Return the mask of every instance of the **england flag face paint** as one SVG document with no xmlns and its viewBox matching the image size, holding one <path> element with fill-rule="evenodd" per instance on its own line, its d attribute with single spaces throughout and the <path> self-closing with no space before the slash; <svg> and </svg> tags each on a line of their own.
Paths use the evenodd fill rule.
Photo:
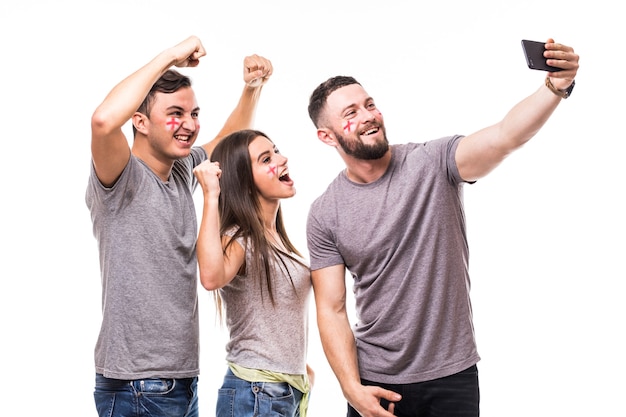
<svg viewBox="0 0 626 417">
<path fill-rule="evenodd" d="M 346 121 L 346 122 L 343 127 L 344 133 L 351 133 L 352 129 L 352 121 Z"/>
<path fill-rule="evenodd" d="M 170 131 L 174 131 L 177 130 L 180 125 L 180 120 L 177 118 L 173 117 L 169 119 L 166 124 L 168 128 Z"/>
<path fill-rule="evenodd" d="M 275 165 L 270 165 L 268 168 L 267 172 L 269 177 L 272 178 L 277 175 L 277 166 Z"/>
</svg>

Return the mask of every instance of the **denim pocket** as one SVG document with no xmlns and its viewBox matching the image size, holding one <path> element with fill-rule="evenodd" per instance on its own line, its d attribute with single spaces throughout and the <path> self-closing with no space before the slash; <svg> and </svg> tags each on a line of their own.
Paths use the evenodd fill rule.
<svg viewBox="0 0 626 417">
<path fill-rule="evenodd" d="M 175 384 L 175 380 L 171 379 L 144 379 L 142 380 L 134 381 L 135 387 L 137 391 L 146 394 L 166 394 L 170 392 L 174 388 Z"/>
<path fill-rule="evenodd" d="M 229 388 L 220 388 L 218 391 L 217 401 L 216 402 L 216 417 L 231 417 L 235 415 L 235 402 L 236 390 Z"/>
<path fill-rule="evenodd" d="M 288 383 L 282 382 L 275 383 L 273 382 L 265 382 L 259 385 L 260 393 L 269 396 L 267 397 L 278 399 L 293 396 L 293 392 L 292 388 Z"/>
<path fill-rule="evenodd" d="M 288 384 L 283 382 L 277 383 L 268 382 L 260 384 L 256 387 L 258 390 L 256 394 L 259 415 L 276 416 L 299 416 L 299 403 L 302 395 L 295 395 L 295 392 L 300 393 L 296 391 Z"/>
</svg>

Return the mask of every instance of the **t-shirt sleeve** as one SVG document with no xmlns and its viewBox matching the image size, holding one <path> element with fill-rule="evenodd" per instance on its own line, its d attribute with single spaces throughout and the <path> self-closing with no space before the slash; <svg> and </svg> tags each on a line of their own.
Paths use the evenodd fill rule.
<svg viewBox="0 0 626 417">
<path fill-rule="evenodd" d="M 462 183 L 467 181 L 463 180 L 459 172 L 455 156 L 458 145 L 460 141 L 464 136 L 460 135 L 456 135 L 451 137 L 446 141 L 446 145 L 445 152 L 442 153 L 445 159 L 444 161 L 447 171 L 448 179 L 451 183 L 456 184 Z M 476 181 L 468 182 L 469 183 L 473 183 Z"/>
<path fill-rule="evenodd" d="M 200 146 L 196 146 L 191 149 L 189 156 L 175 161 L 172 169 L 174 174 L 178 176 L 187 184 L 189 184 L 189 189 L 193 191 L 197 188 L 198 182 L 193 173 L 193 169 L 208 158 L 206 151 Z"/>
<path fill-rule="evenodd" d="M 332 225 L 331 216 L 327 215 L 322 207 L 322 203 L 318 200 L 312 204 L 308 217 L 306 226 L 307 238 L 307 243 L 310 259 L 310 265 L 311 271 L 345 263 L 337 247 Z"/>
<path fill-rule="evenodd" d="M 245 252 L 247 247 L 246 240 L 243 236 L 238 236 L 235 240 L 235 241 Z M 238 230 L 238 227 L 232 227 L 230 228 L 224 232 L 224 235 L 231 239 L 232 239 L 235 234 Z"/>
</svg>

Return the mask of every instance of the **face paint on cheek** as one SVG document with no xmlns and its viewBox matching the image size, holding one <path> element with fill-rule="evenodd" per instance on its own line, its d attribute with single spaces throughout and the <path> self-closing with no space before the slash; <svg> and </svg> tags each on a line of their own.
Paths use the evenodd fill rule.
<svg viewBox="0 0 626 417">
<path fill-rule="evenodd" d="M 350 133 L 352 130 L 352 122 L 350 121 L 348 121 L 344 124 L 343 129 L 345 133 Z"/>
<path fill-rule="evenodd" d="M 172 117 L 166 124 L 169 130 L 173 131 L 177 129 L 180 125 L 180 120 L 177 118 Z"/>
<path fill-rule="evenodd" d="M 276 165 L 270 165 L 268 168 L 267 173 L 270 178 L 274 177 L 276 175 L 277 167 Z"/>
</svg>

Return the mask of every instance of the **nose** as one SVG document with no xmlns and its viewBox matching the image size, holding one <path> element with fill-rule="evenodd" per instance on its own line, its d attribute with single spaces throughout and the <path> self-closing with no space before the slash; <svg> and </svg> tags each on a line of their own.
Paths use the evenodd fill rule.
<svg viewBox="0 0 626 417">
<path fill-rule="evenodd" d="M 376 119 L 376 117 L 378 114 L 377 110 L 373 110 L 371 109 L 365 108 L 363 114 L 365 115 L 365 119 L 368 121 L 371 121 Z"/>
<path fill-rule="evenodd" d="M 194 132 L 197 128 L 197 119 L 191 116 L 191 114 L 185 114 L 187 115 L 183 115 L 180 119 L 181 124 L 181 128 L 182 128 L 188 131 Z"/>
</svg>

